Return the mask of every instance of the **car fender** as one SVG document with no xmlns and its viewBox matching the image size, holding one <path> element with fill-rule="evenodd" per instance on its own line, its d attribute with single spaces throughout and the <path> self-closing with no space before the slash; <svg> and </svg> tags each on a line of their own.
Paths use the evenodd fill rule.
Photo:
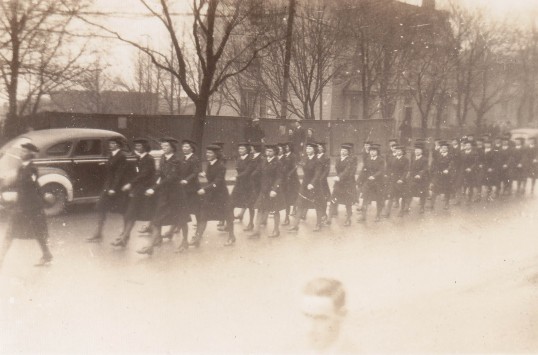
<svg viewBox="0 0 538 355">
<path fill-rule="evenodd" d="M 54 171 L 46 172 L 42 174 L 38 177 L 38 182 L 40 186 L 44 186 L 49 183 L 55 183 L 59 184 L 65 188 L 67 193 L 67 199 L 69 202 L 73 201 L 73 187 L 72 183 L 65 173 L 62 174 L 63 171 L 57 169 L 60 171 Z"/>
</svg>

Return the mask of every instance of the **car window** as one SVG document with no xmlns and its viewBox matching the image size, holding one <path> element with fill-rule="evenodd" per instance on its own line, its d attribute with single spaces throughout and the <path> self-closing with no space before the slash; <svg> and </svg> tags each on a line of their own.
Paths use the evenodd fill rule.
<svg viewBox="0 0 538 355">
<path fill-rule="evenodd" d="M 85 139 L 87 140 L 82 140 L 77 143 L 74 153 L 75 156 L 98 156 L 102 154 L 101 140 L 97 139 Z"/>
<path fill-rule="evenodd" d="M 73 142 L 62 142 L 52 146 L 46 151 L 47 155 L 52 156 L 64 156 L 68 154 L 71 149 L 72 143 Z"/>
</svg>

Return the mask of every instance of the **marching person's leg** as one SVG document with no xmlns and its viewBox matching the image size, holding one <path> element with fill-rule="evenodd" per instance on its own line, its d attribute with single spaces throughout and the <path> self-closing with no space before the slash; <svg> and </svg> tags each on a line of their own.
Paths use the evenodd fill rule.
<svg viewBox="0 0 538 355">
<path fill-rule="evenodd" d="M 279 212 L 278 210 L 274 212 L 274 225 L 273 232 L 267 237 L 274 238 L 279 237 L 280 235 L 280 228 L 279 230 L 280 222 L 280 210 Z"/>
<path fill-rule="evenodd" d="M 13 226 L 14 220 L 13 216 L 10 216 L 10 218 L 6 232 L 4 237 L 0 246 L 0 270 L 1 268 L 3 263 L 6 255 L 12 243 L 13 239 L 13 233 L 14 229 Z"/>
<path fill-rule="evenodd" d="M 248 236 L 248 238 L 253 239 L 259 238 L 261 233 L 260 229 L 263 222 L 267 220 L 269 212 L 267 211 L 262 210 L 258 210 L 257 216 L 252 233 Z"/>
<path fill-rule="evenodd" d="M 91 242 L 97 242 L 102 241 L 103 237 L 102 233 L 107 216 L 108 202 L 108 198 L 104 193 L 100 199 L 96 207 L 97 211 L 97 226 L 95 231 L 92 237 L 86 239 L 86 241 Z"/>
<path fill-rule="evenodd" d="M 34 266 L 42 266 L 46 265 L 52 261 L 53 257 L 50 251 L 48 243 L 49 237 L 48 228 L 45 215 L 42 211 L 39 215 L 32 218 L 29 222 L 32 226 L 32 228 L 42 252 L 42 256 L 40 260 Z"/>
<path fill-rule="evenodd" d="M 344 222 L 344 226 L 349 226 L 351 225 L 352 209 L 352 205 L 350 204 L 348 204 L 344 207 L 346 207 L 346 218 Z"/>
<path fill-rule="evenodd" d="M 230 206 L 225 220 L 226 226 L 226 230 L 228 233 L 228 238 L 225 244 L 223 245 L 227 246 L 231 246 L 235 243 L 236 239 L 234 233 L 234 222 L 233 224 L 234 219 L 234 215 L 233 206 Z"/>
<path fill-rule="evenodd" d="M 252 207 L 250 207 L 248 208 L 249 212 L 249 222 L 246 228 L 244 228 L 244 231 L 252 231 L 254 228 L 254 224 L 256 212 L 254 208 Z"/>
<path fill-rule="evenodd" d="M 155 223 L 152 223 L 151 239 L 150 244 L 138 250 L 137 249 L 137 253 L 142 254 L 152 255 L 153 253 L 154 247 L 159 246 L 162 242 L 161 229 L 161 225 L 158 223 L 153 222 Z"/>
</svg>

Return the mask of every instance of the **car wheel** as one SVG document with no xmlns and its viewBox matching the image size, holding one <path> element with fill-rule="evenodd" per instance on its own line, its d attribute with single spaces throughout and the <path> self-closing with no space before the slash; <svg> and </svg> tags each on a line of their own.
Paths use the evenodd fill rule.
<svg viewBox="0 0 538 355">
<path fill-rule="evenodd" d="M 47 216 L 55 216 L 61 214 L 65 209 L 67 202 L 67 194 L 66 189 L 62 186 L 58 184 L 54 183 L 44 185 L 41 189 L 43 195 L 44 205 L 44 211 Z"/>
</svg>

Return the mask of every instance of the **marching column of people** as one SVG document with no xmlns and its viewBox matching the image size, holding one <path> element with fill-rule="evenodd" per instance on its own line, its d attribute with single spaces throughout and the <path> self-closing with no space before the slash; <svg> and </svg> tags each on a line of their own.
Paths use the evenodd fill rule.
<svg viewBox="0 0 538 355">
<path fill-rule="evenodd" d="M 195 154 L 196 144 L 188 140 L 182 141 L 182 158 L 176 154 L 177 139 L 163 138 L 160 145 L 164 153 L 157 172 L 153 167 L 147 139 L 133 140 L 138 158 L 135 173 L 130 175 L 124 163 L 126 157 L 119 151 L 118 142 L 111 141 L 108 174 L 99 205 L 97 231 L 89 241 L 100 241 L 106 214 L 122 201 L 120 190 L 127 194 L 123 231 L 112 244 L 117 247 L 126 247 L 135 220 L 150 220 L 151 243 L 137 252 L 151 255 L 154 248 L 162 243 L 163 237 L 172 237 L 175 232 L 182 231 L 184 236 L 177 250 L 182 253 L 190 246 L 199 247 L 209 221 L 219 221 L 219 231 L 228 232 L 228 239 L 224 245 L 231 246 L 235 243 L 234 220 L 241 222 L 248 209 L 249 219 L 245 229 L 251 239 L 259 239 L 269 216 L 273 215 L 273 228 L 268 238 L 280 237 L 280 226 L 290 226 L 288 232 L 297 232 L 309 209 L 316 211 L 315 233 L 323 230 L 338 214 L 339 205 L 345 205 L 344 226 L 351 226 L 352 206 L 361 200 L 359 222 L 367 222 L 370 206 L 376 203 L 375 222 L 380 221 L 382 216 L 390 219 L 392 208 L 399 208 L 398 217 L 403 217 L 410 212 L 413 199 L 418 197 L 418 214 L 425 213 L 427 201 L 430 209 L 434 209 L 439 195 L 443 195 L 443 208 L 447 209 L 464 201 L 466 205 L 484 200 L 488 203 L 502 196 L 511 195 L 514 187 L 516 196 L 524 194 L 530 179 L 530 190 L 533 194 L 538 170 L 538 149 L 535 138 L 524 139 L 507 136 L 492 138 L 488 136 L 474 138 L 472 134 L 449 141 L 435 139 L 433 149 L 429 151 L 426 139 L 417 139 L 407 155 L 407 146 L 399 145 L 395 138 L 388 141 L 386 153 L 382 154 L 381 145 L 366 140 L 362 153 L 362 166 L 358 170 L 358 156 L 354 155 L 352 142 L 340 145 L 340 155 L 335 159 L 332 191 L 329 184 L 331 161 L 324 142 L 305 141 L 303 155 L 298 141 L 263 145 L 259 142 L 242 142 L 237 145 L 237 152 L 235 184 L 230 195 L 226 183 L 226 162 L 222 154 L 224 143 L 214 143 L 206 148 L 207 167 L 204 172 Z M 196 231 L 189 243 L 188 234 L 190 214 L 195 216 L 197 225 Z M 170 232 L 162 237 L 160 228 L 170 224 Z M 281 211 L 285 211 L 284 218 L 281 224 Z M 234 215 L 234 209 L 239 209 L 239 215 Z M 297 171 L 303 172 L 301 180 Z"/>
</svg>

